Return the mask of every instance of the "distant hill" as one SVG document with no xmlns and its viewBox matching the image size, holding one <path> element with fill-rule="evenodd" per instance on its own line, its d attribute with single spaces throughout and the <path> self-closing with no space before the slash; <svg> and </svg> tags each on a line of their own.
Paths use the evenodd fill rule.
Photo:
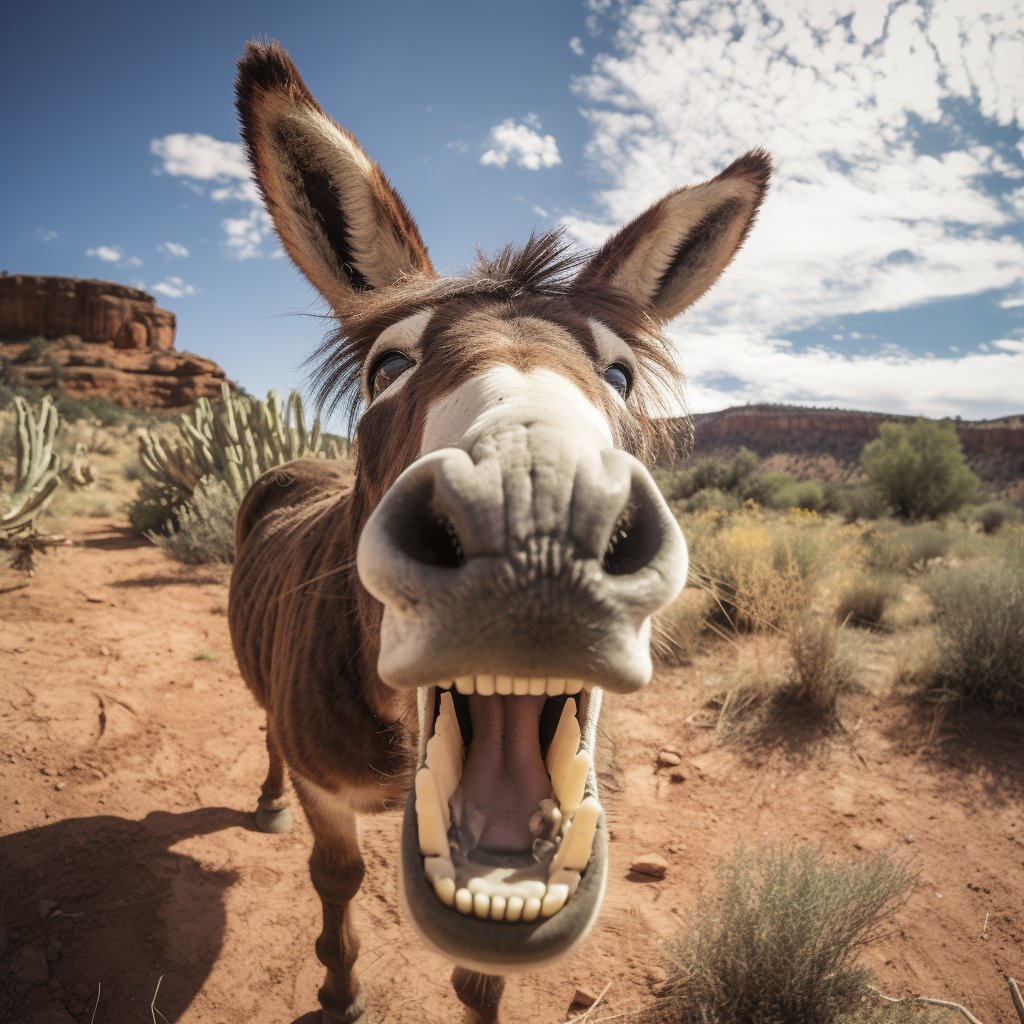
<svg viewBox="0 0 1024 1024">
<path fill-rule="evenodd" d="M 765 460 L 767 471 L 788 472 L 799 478 L 838 483 L 854 483 L 863 479 L 859 459 L 864 445 L 876 437 L 882 422 L 912 423 L 917 418 L 869 412 L 776 405 L 747 405 L 693 416 L 694 444 L 692 454 L 679 462 L 680 466 L 705 457 L 727 457 L 745 446 Z M 987 495 L 1024 502 L 1024 414 L 990 420 L 953 420 L 970 468 L 982 479 Z M 685 438 L 685 420 L 674 421 L 677 435 Z"/>
</svg>

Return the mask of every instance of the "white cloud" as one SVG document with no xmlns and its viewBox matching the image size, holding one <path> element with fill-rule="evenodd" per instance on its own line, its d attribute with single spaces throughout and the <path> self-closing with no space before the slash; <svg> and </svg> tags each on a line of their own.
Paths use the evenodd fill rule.
<svg viewBox="0 0 1024 1024">
<path fill-rule="evenodd" d="M 253 180 L 241 143 L 220 141 L 202 133 L 176 133 L 151 141 L 149 150 L 163 161 L 156 172 L 182 177 L 190 188 L 203 195 L 204 190 L 200 182 L 215 184 L 208 194 L 217 203 L 234 202 L 243 204 L 243 216 L 222 218 L 221 225 L 227 236 L 223 243 L 229 255 L 240 260 L 262 256 L 261 244 L 272 231 L 272 223 Z M 174 243 L 165 243 L 172 255 L 181 255 L 168 248 Z"/>
<path fill-rule="evenodd" d="M 712 335 L 687 335 L 675 337 L 686 369 L 692 411 L 701 412 L 749 402 L 763 402 L 852 407 L 879 411 L 938 417 L 960 415 L 985 418 L 1020 413 L 1021 382 L 1024 378 L 1024 341 L 1005 339 L 993 343 L 994 353 L 972 352 L 954 357 L 917 357 L 892 345 L 875 354 L 848 356 L 820 347 L 797 354 L 787 342 L 739 331 Z M 736 378 L 742 382 L 737 390 L 731 386 Z"/>
<path fill-rule="evenodd" d="M 184 245 L 173 242 L 166 242 L 156 248 L 161 251 L 165 252 L 173 257 L 185 258 L 189 256 L 189 251 Z"/>
<path fill-rule="evenodd" d="M 107 262 L 117 262 L 123 259 L 123 252 L 117 247 L 101 245 L 95 248 L 87 249 L 86 255 L 92 257 L 96 257 Z"/>
<path fill-rule="evenodd" d="M 569 39 L 569 47 L 574 54 L 578 56 L 584 56 L 585 51 L 581 40 L 577 35 Z"/>
<path fill-rule="evenodd" d="M 528 114 L 518 126 L 513 118 L 509 118 L 490 130 L 489 140 L 492 145 L 480 158 L 480 163 L 504 168 L 510 159 L 518 166 L 531 170 L 551 167 L 561 163 L 555 138 L 551 135 L 542 136 L 539 131 L 541 126 L 536 114 Z"/>
<path fill-rule="evenodd" d="M 191 285 L 186 283 L 182 278 L 174 276 L 168 276 L 165 280 L 156 284 L 151 286 L 150 290 L 167 296 L 173 298 L 178 298 L 187 295 L 192 295 L 196 294 L 196 289 Z"/>
<path fill-rule="evenodd" d="M 47 242 L 54 240 L 58 237 L 58 233 L 56 231 L 49 229 L 36 228 L 35 233 L 40 241 Z"/>
<path fill-rule="evenodd" d="M 250 175 L 242 144 L 234 142 L 223 142 L 201 133 L 174 133 L 159 139 L 151 139 L 150 152 L 162 159 L 162 171 L 171 175 L 203 180 L 225 181 L 235 179 L 248 179 Z"/>
<path fill-rule="evenodd" d="M 586 155 L 609 183 L 596 197 L 598 215 L 571 222 L 571 231 L 585 244 L 594 245 L 668 190 L 711 177 L 747 149 L 760 144 L 771 150 L 776 168 L 771 191 L 745 248 L 717 287 L 688 316 L 688 328 L 705 340 L 684 349 L 686 368 L 695 373 L 694 398 L 714 393 L 698 381 L 734 374 L 753 393 L 798 400 L 806 385 L 806 400 L 874 405 L 920 400 L 922 411 L 938 409 L 962 392 L 967 403 L 998 393 L 1011 366 L 1021 381 L 1020 354 L 920 360 L 890 355 L 859 360 L 824 352 L 796 355 L 773 340 L 781 333 L 840 315 L 885 310 L 1003 287 L 1024 295 L 1024 245 L 1011 231 L 1024 213 L 1019 162 L 1013 148 L 981 145 L 966 135 L 935 156 L 914 147 L 914 125 L 945 126 L 943 101 L 955 100 L 1018 132 L 1024 122 L 1024 4 L 1021 0 L 927 0 L 819 3 L 815 0 L 644 0 L 621 8 L 616 52 L 597 55 L 592 73 L 577 80 L 591 134 Z M 736 392 L 717 393 L 724 405 L 736 400 Z M 734 359 L 732 345 L 755 359 Z"/>
</svg>

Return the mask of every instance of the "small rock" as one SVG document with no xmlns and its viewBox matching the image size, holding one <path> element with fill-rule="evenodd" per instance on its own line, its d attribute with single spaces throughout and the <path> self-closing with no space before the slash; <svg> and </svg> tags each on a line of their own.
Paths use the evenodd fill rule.
<svg viewBox="0 0 1024 1024">
<path fill-rule="evenodd" d="M 679 754 L 669 750 L 660 750 L 657 756 L 657 761 L 660 766 L 671 767 L 678 766 L 681 762 L 681 757 Z"/>
<path fill-rule="evenodd" d="M 648 853 L 635 858 L 632 862 L 630 868 L 632 872 L 648 875 L 657 878 L 663 878 L 667 871 L 668 865 L 664 858 L 655 853 Z"/>
<path fill-rule="evenodd" d="M 53 911 L 57 909 L 59 905 L 58 901 L 45 899 L 41 899 L 38 903 L 39 916 L 44 919 L 50 916 Z"/>
<path fill-rule="evenodd" d="M 649 988 L 653 995 L 660 996 L 663 994 L 667 984 L 667 974 L 663 968 L 652 968 L 647 973 L 646 977 Z"/>
<path fill-rule="evenodd" d="M 60 782 L 55 784 L 54 789 L 57 791 L 62 791 L 65 787 L 66 784 L 64 782 Z"/>
<path fill-rule="evenodd" d="M 67 1009 L 72 1016 L 77 1016 L 82 1013 L 83 1013 L 86 1008 L 85 1003 L 76 998 L 71 1000 L 68 1004 Z"/>
<path fill-rule="evenodd" d="M 577 988 L 572 1002 L 586 1008 L 591 1006 L 596 1002 L 597 996 L 586 989 L 582 988 Z"/>
<path fill-rule="evenodd" d="M 103 603 L 104 601 L 103 597 L 93 594 L 91 595 L 86 595 L 86 599 L 88 603 Z"/>
<path fill-rule="evenodd" d="M 912 844 L 914 841 L 914 836 L 911 834 L 905 834 L 905 842 L 908 844 Z"/>
<path fill-rule="evenodd" d="M 103 656 L 109 656 L 110 652 L 109 648 L 105 645 L 100 647 L 100 654 Z"/>
</svg>

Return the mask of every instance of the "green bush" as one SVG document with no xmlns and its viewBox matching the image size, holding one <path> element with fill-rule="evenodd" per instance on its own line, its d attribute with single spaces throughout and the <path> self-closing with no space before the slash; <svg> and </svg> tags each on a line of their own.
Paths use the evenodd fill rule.
<svg viewBox="0 0 1024 1024">
<path fill-rule="evenodd" d="M 233 563 L 235 554 L 235 526 L 238 504 L 230 487 L 224 482 L 207 476 L 197 486 L 190 501 L 179 510 L 176 516 L 176 529 L 168 523 L 163 533 L 150 532 L 150 539 L 173 559 L 188 565 L 195 565 L 219 562 L 229 564 Z"/>
<path fill-rule="evenodd" d="M 884 573 L 907 573 L 924 570 L 933 559 L 944 557 L 951 546 L 955 536 L 951 533 L 929 525 L 901 526 L 893 524 L 892 528 L 865 532 L 862 539 L 865 563 L 871 569 Z"/>
<path fill-rule="evenodd" d="M 1024 563 L 1009 558 L 1005 564 L 984 564 L 941 571 L 926 578 L 923 585 L 934 606 L 939 632 L 939 654 L 929 683 L 935 692 L 968 704 L 982 705 L 1002 714 L 1024 716 Z"/>
<path fill-rule="evenodd" d="M 1020 523 L 1022 518 L 1021 510 L 1010 502 L 1004 501 L 992 501 L 976 509 L 972 518 L 980 524 L 985 534 L 993 534 L 998 532 L 1003 525 Z"/>
<path fill-rule="evenodd" d="M 703 512 L 715 509 L 726 511 L 736 511 L 739 507 L 740 503 L 738 498 L 715 487 L 705 487 L 695 493 L 685 504 L 685 511 L 690 512 Z"/>
<path fill-rule="evenodd" d="M 899 598 L 899 588 L 895 580 L 887 576 L 881 577 L 862 577 L 853 581 L 840 597 L 836 612 L 836 617 L 838 622 L 857 627 L 876 628 L 880 626 L 886 609 Z"/>
<path fill-rule="evenodd" d="M 978 489 L 980 481 L 965 465 L 961 446 L 953 423 L 919 419 L 910 427 L 895 423 L 882 423 L 878 439 L 865 445 L 860 461 L 868 478 L 902 518 L 936 518 L 956 510 L 969 502 Z"/>
<path fill-rule="evenodd" d="M 685 501 L 703 490 L 712 489 L 732 495 L 742 500 L 747 497 L 746 491 L 759 463 L 758 456 L 743 447 L 728 462 L 710 458 L 703 459 L 690 469 L 679 471 L 655 470 L 655 479 L 667 500 L 674 501 Z"/>
<path fill-rule="evenodd" d="M 891 514 L 892 509 L 885 497 L 877 488 L 869 484 L 860 484 L 845 489 L 837 494 L 835 511 L 839 512 L 847 523 L 852 523 L 858 520 L 875 520 L 885 518 Z"/>
<path fill-rule="evenodd" d="M 835 1024 L 842 1019 L 861 1019 L 871 971 L 856 962 L 861 949 L 884 933 L 894 915 L 906 904 L 917 880 L 905 861 L 885 852 L 862 862 L 828 863 L 823 847 L 794 849 L 763 846 L 752 853 L 739 843 L 731 857 L 718 867 L 718 892 L 700 897 L 687 935 L 666 945 L 667 982 L 664 1001 L 654 1012 L 655 1020 L 691 1024 Z"/>
</svg>

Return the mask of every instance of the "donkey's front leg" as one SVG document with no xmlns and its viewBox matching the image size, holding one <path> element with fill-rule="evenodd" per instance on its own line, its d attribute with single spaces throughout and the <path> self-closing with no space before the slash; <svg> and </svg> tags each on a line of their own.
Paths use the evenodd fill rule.
<svg viewBox="0 0 1024 1024">
<path fill-rule="evenodd" d="M 315 947 L 318 958 L 327 969 L 324 982 L 318 993 L 322 1008 L 323 1024 L 366 1024 L 365 993 L 355 974 L 354 965 L 358 955 L 359 943 L 352 920 L 350 905 L 362 882 L 365 868 L 358 846 L 354 814 L 336 806 L 327 808 L 292 777 L 314 834 L 314 844 L 309 863 L 312 882 L 322 902 L 323 926 Z"/>
<path fill-rule="evenodd" d="M 503 976 L 481 974 L 462 967 L 455 967 L 451 977 L 451 983 L 460 1001 L 472 1011 L 483 1024 L 492 1024 L 497 1020 L 499 1005 L 505 986 L 505 980 Z"/>
</svg>

